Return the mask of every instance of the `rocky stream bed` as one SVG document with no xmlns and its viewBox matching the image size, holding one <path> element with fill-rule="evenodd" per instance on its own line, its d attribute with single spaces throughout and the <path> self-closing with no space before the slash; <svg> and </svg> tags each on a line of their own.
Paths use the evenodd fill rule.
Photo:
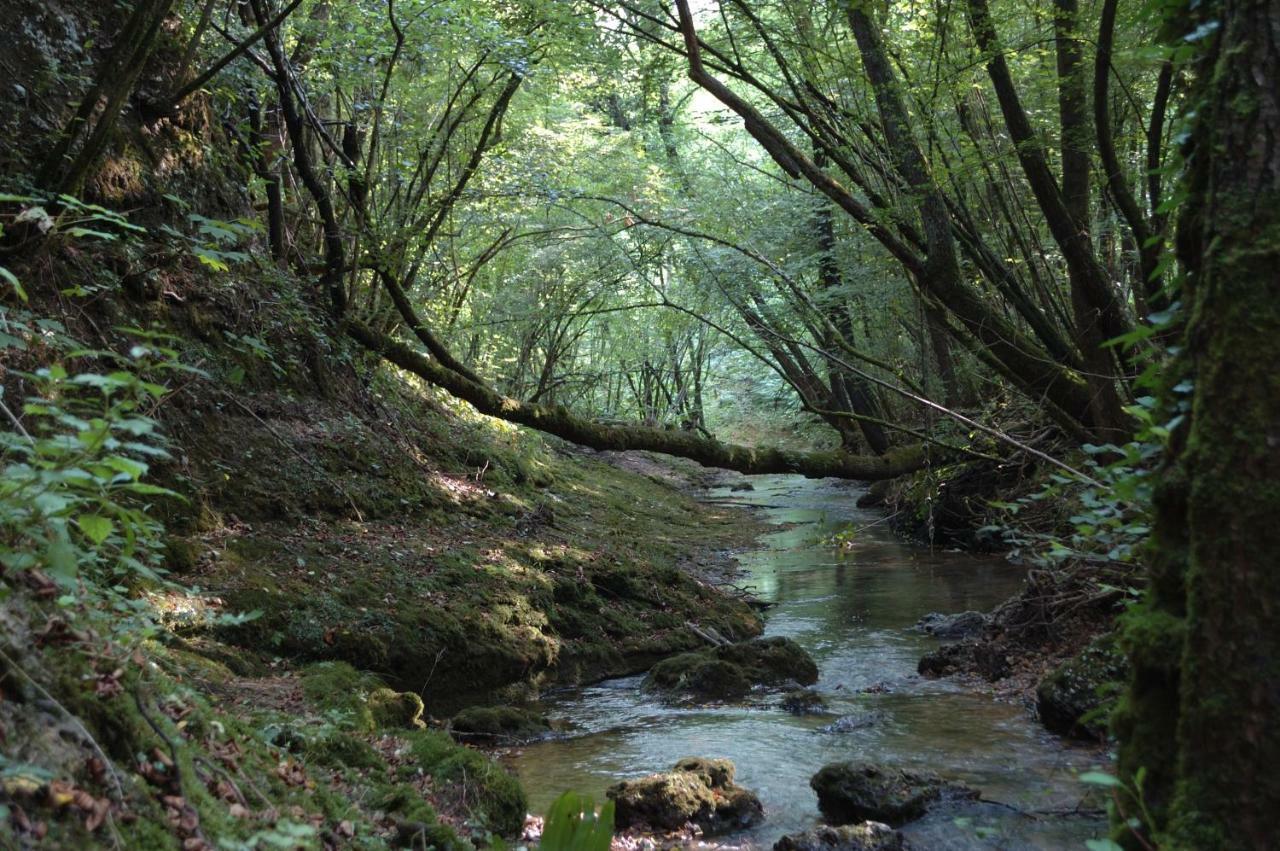
<svg viewBox="0 0 1280 851">
<path fill-rule="evenodd" d="M 1101 749 L 1070 744 L 1038 724 L 1028 704 L 970 679 L 927 678 L 916 672 L 920 658 L 979 623 L 951 620 L 916 625 L 925 614 L 986 611 L 1021 589 L 1024 571 L 998 557 L 939 551 L 897 540 L 876 513 L 855 507 L 862 489 L 848 483 L 771 475 L 752 479 L 753 490 L 714 488 L 707 498 L 755 507 L 777 528 L 742 558 L 744 573 L 735 581 L 769 606 L 765 636 L 754 648 L 709 646 L 702 655 L 670 659 L 649 674 L 548 694 L 536 708 L 561 732 L 542 741 L 506 751 L 504 759 L 519 775 L 536 814 L 567 788 L 619 802 L 619 825 L 657 838 L 631 839 L 627 847 L 702 844 L 730 847 L 977 849 L 1077 849 L 1105 832 L 1105 822 L 1078 775 L 1107 761 Z M 733 664 L 764 669 L 747 672 L 755 687 L 745 686 Z M 816 672 L 792 650 L 801 647 L 816 664 Z M 857 826 L 865 821 L 888 822 L 892 828 Z"/>
</svg>

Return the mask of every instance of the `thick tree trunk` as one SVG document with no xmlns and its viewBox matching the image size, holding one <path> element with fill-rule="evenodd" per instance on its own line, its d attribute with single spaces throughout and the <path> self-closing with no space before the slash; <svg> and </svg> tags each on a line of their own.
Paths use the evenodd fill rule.
<svg viewBox="0 0 1280 851">
<path fill-rule="evenodd" d="M 1188 311 L 1180 373 L 1170 380 L 1169 407 L 1188 416 L 1175 433 L 1162 474 L 1154 533 L 1152 588 L 1141 607 L 1127 616 L 1124 637 L 1135 666 L 1135 679 L 1117 726 L 1122 738 L 1120 772 L 1128 779 L 1145 769 L 1145 795 L 1155 823 L 1145 827 L 1165 849 L 1271 849 L 1280 833 L 1280 573 L 1280 370 L 1280 152 L 1280 8 L 1274 0 L 1223 0 L 1200 5 L 1187 27 L 1221 24 L 1217 42 L 1200 60 L 1197 95 L 1188 104 L 1196 117 L 1177 249 L 1186 274 L 1182 295 Z M 1194 385 L 1189 398 L 1181 381 L 1186 376 Z"/>
</svg>

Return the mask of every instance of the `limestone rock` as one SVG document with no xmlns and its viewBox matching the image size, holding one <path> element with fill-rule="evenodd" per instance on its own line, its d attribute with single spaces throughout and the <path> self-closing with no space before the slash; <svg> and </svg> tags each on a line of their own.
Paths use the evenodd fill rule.
<svg viewBox="0 0 1280 851">
<path fill-rule="evenodd" d="M 725 645 L 680 655 L 662 661 L 652 669 L 645 681 L 645 687 L 679 693 L 706 700 L 729 700 L 741 698 L 755 685 L 780 685 L 793 681 L 799 685 L 809 685 L 817 681 L 818 671 L 816 664 L 805 650 L 788 638 L 772 637 Z"/>
<path fill-rule="evenodd" d="M 811 778 L 810 784 L 817 794 L 819 807 L 825 818 L 833 824 L 852 824 L 869 820 L 883 822 L 896 827 L 922 817 L 929 807 L 942 800 L 974 799 L 979 793 L 962 785 L 948 782 L 933 773 L 920 773 L 863 763 L 847 762 L 828 764 Z"/>
<path fill-rule="evenodd" d="M 1049 674 L 1037 687 L 1037 710 L 1041 720 L 1048 729 L 1056 733 L 1094 739 L 1105 739 L 1108 719 L 1099 711 L 1109 696 L 1115 694 L 1128 677 L 1128 661 L 1111 634 L 1094 640 L 1078 655 Z"/>
<path fill-rule="evenodd" d="M 615 825 L 616 829 L 643 828 L 661 832 L 678 831 L 692 825 L 708 837 L 751 827 L 763 820 L 763 808 L 756 794 L 733 783 L 734 765 L 728 760 L 691 757 L 680 760 L 670 771 L 616 784 L 605 792 L 615 804 Z"/>
<path fill-rule="evenodd" d="M 774 844 L 773 851 L 906 851 L 907 847 L 903 835 L 889 826 L 880 822 L 869 821 L 854 825 L 833 826 L 823 825 L 808 831 L 783 837 Z"/>
</svg>

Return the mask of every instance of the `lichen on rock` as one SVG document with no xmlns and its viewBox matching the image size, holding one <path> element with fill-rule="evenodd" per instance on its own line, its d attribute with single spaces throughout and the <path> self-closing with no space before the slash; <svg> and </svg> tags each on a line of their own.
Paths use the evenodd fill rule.
<svg viewBox="0 0 1280 851">
<path fill-rule="evenodd" d="M 729 760 L 689 757 L 678 761 L 671 771 L 615 784 L 605 794 L 615 803 L 615 826 L 620 830 L 635 829 L 657 832 L 672 832 L 695 828 L 705 836 L 714 836 L 750 827 L 764 820 L 763 807 L 754 793 L 734 783 L 735 767 Z"/>
</svg>

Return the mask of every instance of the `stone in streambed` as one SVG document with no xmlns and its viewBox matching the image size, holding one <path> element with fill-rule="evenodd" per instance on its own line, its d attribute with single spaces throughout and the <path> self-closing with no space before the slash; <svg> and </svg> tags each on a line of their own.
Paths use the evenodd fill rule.
<svg viewBox="0 0 1280 851">
<path fill-rule="evenodd" d="M 620 830 L 635 828 L 666 832 L 682 830 L 691 825 L 708 837 L 751 827 L 763 820 L 763 808 L 755 794 L 733 783 L 735 768 L 729 760 L 691 757 L 680 760 L 670 771 L 616 784 L 605 793 L 615 803 L 615 827 Z"/>
<path fill-rule="evenodd" d="M 827 821 L 837 825 L 877 821 L 896 827 L 922 817 L 930 806 L 943 800 L 966 800 L 978 797 L 978 792 L 962 785 L 949 782 L 932 773 L 919 773 L 864 763 L 846 762 L 826 765 L 811 778 L 810 785 L 817 793 L 819 808 Z"/>
<path fill-rule="evenodd" d="M 1006 653 L 1000 644 L 971 640 L 945 644 L 926 654 L 919 661 L 917 670 L 921 675 L 933 678 L 959 674 L 976 673 L 990 682 L 996 682 L 1008 676 L 1012 669 Z"/>
<path fill-rule="evenodd" d="M 781 707 L 790 714 L 799 716 L 819 714 L 827 710 L 827 702 L 822 694 L 812 689 L 798 689 L 786 693 L 781 700 Z"/>
<path fill-rule="evenodd" d="M 968 611 L 955 614 L 930 613 L 923 616 L 915 625 L 915 629 L 942 640 L 953 641 L 977 636 L 982 633 L 989 621 L 988 616 L 976 611 Z"/>
<path fill-rule="evenodd" d="M 773 851 L 906 851 L 907 847 L 903 835 L 889 826 L 880 822 L 868 821 L 861 824 L 837 826 L 822 825 L 808 831 L 783 837 L 774 844 Z"/>
<path fill-rule="evenodd" d="M 1052 732 L 1092 739 L 1105 739 L 1108 725 L 1107 713 L 1103 709 L 1106 701 L 1117 694 L 1128 679 L 1129 667 L 1127 658 L 1117 645 L 1114 634 L 1108 634 L 1094 640 L 1078 655 L 1051 672 L 1037 687 L 1037 711 L 1043 724 Z"/>
<path fill-rule="evenodd" d="M 744 697 L 754 685 L 776 686 L 792 682 L 800 686 L 809 685 L 817 681 L 818 671 L 816 664 L 806 651 L 789 638 L 772 637 L 725 645 L 679 655 L 660 662 L 651 669 L 644 683 L 645 688 L 681 694 L 704 700 L 729 700 Z"/>
</svg>

